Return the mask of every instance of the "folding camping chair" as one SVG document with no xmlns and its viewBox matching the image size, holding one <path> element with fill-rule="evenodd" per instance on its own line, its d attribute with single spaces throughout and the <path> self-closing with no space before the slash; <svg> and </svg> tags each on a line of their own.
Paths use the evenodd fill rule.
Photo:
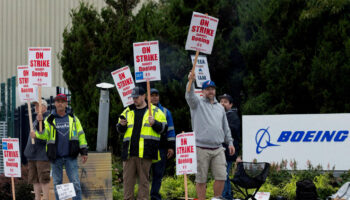
<svg viewBox="0 0 350 200">
<path fill-rule="evenodd" d="M 248 200 L 250 197 L 252 200 L 256 200 L 255 196 L 258 191 L 260 188 L 265 182 L 269 172 L 270 164 L 265 162 L 258 163 L 248 162 L 238 162 L 237 165 L 237 169 L 235 173 L 234 178 L 230 180 L 233 184 L 235 189 L 242 194 L 246 198 L 243 200 Z M 248 189 L 255 189 L 255 191 L 251 194 L 249 194 Z M 245 188 L 245 192 L 241 189 L 241 188 Z"/>
</svg>

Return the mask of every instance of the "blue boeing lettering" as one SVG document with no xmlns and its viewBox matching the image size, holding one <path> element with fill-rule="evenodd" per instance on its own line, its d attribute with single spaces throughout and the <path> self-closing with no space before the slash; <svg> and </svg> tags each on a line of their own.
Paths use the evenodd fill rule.
<svg viewBox="0 0 350 200">
<path fill-rule="evenodd" d="M 331 141 L 338 142 L 343 142 L 347 138 L 349 134 L 349 130 L 343 130 L 335 131 L 337 130 L 329 131 L 330 130 L 323 131 L 319 131 L 312 130 L 308 131 L 293 131 L 295 132 L 289 131 L 282 131 L 277 141 L 278 142 L 294 142 L 292 143 L 299 142 L 333 142 Z"/>
</svg>

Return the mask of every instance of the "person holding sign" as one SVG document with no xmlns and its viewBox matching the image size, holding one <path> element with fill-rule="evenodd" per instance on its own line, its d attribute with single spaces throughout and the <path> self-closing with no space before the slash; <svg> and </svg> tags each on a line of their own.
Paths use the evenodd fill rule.
<svg viewBox="0 0 350 200">
<path fill-rule="evenodd" d="M 168 109 L 162 106 L 159 102 L 159 92 L 157 89 L 153 88 L 150 90 L 151 96 L 151 100 L 150 98 L 151 103 L 161 109 L 166 116 L 168 127 L 166 135 L 161 135 L 160 145 L 159 152 L 160 150 L 161 161 L 152 164 L 152 179 L 151 196 L 151 200 L 161 200 L 161 196 L 159 192 L 161 186 L 161 182 L 165 172 L 166 164 L 167 159 L 169 159 L 174 155 L 175 143 L 175 136 L 176 138 L 175 132 L 174 125 L 171 113 Z"/>
<path fill-rule="evenodd" d="M 240 120 L 239 116 L 237 112 L 237 108 L 233 106 L 233 99 L 230 95 L 226 94 L 219 96 L 219 100 L 221 105 L 225 108 L 227 118 L 231 132 L 231 135 L 234 140 L 233 144 L 234 144 L 235 149 L 236 153 L 232 156 L 229 155 L 229 150 L 226 144 L 222 144 L 226 148 L 225 153 L 227 164 L 227 178 L 222 196 L 226 199 L 228 200 L 232 200 L 233 199 L 233 195 L 231 191 L 231 182 L 229 176 L 232 166 L 233 162 L 236 161 L 239 149 L 239 141 L 241 141 L 240 126 Z"/>
<path fill-rule="evenodd" d="M 33 102 L 35 106 L 35 112 L 37 115 L 37 119 L 33 123 L 33 127 L 36 129 L 29 132 L 31 137 L 28 137 L 27 144 L 24 151 L 24 154 L 28 161 L 28 183 L 33 184 L 35 196 L 35 200 L 41 200 L 41 190 L 43 193 L 43 200 L 49 200 L 49 193 L 50 171 L 50 163 L 46 154 L 46 140 L 42 140 L 35 137 L 35 132 L 39 130 L 38 123 L 39 120 L 43 120 L 48 115 L 47 110 L 47 103 L 43 98 L 41 101 L 42 105 L 41 106 L 41 112 L 39 112 L 39 105 L 38 101 Z M 35 138 L 35 142 L 33 145 L 31 139 Z"/>
<path fill-rule="evenodd" d="M 52 174 L 56 199 L 59 199 L 56 186 L 62 184 L 63 165 L 64 166 L 70 182 L 73 183 L 76 195 L 73 200 L 82 200 L 82 193 L 79 179 L 77 157 L 80 152 L 83 164 L 87 161 L 88 155 L 87 143 L 83 129 L 79 120 L 74 114 L 66 114 L 67 102 L 67 96 L 64 94 L 58 94 L 55 98 L 55 104 L 56 110 L 50 115 L 46 119 L 43 133 L 36 133 L 35 137 L 47 140 L 47 156 L 51 162 Z"/>
<path fill-rule="evenodd" d="M 150 115 L 147 102 L 145 100 L 145 90 L 140 87 L 135 87 L 132 92 L 133 104 L 127 107 L 120 116 L 117 126 L 117 133 L 124 134 L 123 141 L 123 148 L 122 152 L 123 166 L 123 176 L 124 196 L 124 200 L 134 200 L 134 187 L 136 183 L 136 179 L 138 178 L 139 182 L 138 200 L 149 200 L 149 174 L 152 161 L 160 161 L 159 152 L 159 143 L 161 135 L 167 130 L 167 123 L 166 118 L 162 111 L 157 107 L 151 104 L 151 115 Z"/>
<path fill-rule="evenodd" d="M 190 109 L 191 114 L 192 126 L 196 136 L 197 156 L 197 172 L 195 181 L 196 183 L 196 189 L 199 200 L 205 200 L 207 178 L 209 167 L 210 167 L 215 180 L 214 185 L 214 196 L 218 197 L 221 196 L 227 176 L 226 169 L 225 149 L 222 147 L 222 143 L 226 143 L 229 147 L 230 155 L 234 154 L 235 150 L 224 108 L 219 104 L 215 97 L 216 93 L 216 86 L 214 82 L 209 80 L 203 83 L 202 88 L 203 98 L 199 98 L 194 91 L 195 74 L 191 72 L 188 77 L 193 82 L 190 90 L 186 92 L 185 97 Z"/>
</svg>

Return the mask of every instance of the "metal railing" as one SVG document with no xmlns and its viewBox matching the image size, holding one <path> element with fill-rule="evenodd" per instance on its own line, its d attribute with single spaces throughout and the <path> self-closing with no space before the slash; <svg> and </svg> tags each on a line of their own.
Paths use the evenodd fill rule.
<svg viewBox="0 0 350 200">
<path fill-rule="evenodd" d="M 0 121 L 0 150 L 1 148 L 0 153 L 0 174 L 3 174 L 4 172 L 3 156 L 2 145 L 2 138 L 6 138 L 7 136 L 7 122 L 5 121 Z"/>
</svg>

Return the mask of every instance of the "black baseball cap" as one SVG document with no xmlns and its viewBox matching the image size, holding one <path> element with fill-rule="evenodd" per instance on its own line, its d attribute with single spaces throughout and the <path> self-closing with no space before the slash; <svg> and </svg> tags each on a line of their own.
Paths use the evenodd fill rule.
<svg viewBox="0 0 350 200">
<path fill-rule="evenodd" d="M 132 92 L 131 97 L 134 98 L 135 98 L 141 95 L 145 94 L 145 90 L 141 87 L 135 87 Z"/>
<path fill-rule="evenodd" d="M 159 91 L 157 89 L 153 88 L 151 88 L 150 93 L 151 94 L 159 94 Z"/>
<path fill-rule="evenodd" d="M 233 103 L 233 99 L 230 95 L 226 94 L 224 94 L 218 97 L 219 99 L 219 101 L 224 98 L 225 98 L 232 104 Z"/>
</svg>

